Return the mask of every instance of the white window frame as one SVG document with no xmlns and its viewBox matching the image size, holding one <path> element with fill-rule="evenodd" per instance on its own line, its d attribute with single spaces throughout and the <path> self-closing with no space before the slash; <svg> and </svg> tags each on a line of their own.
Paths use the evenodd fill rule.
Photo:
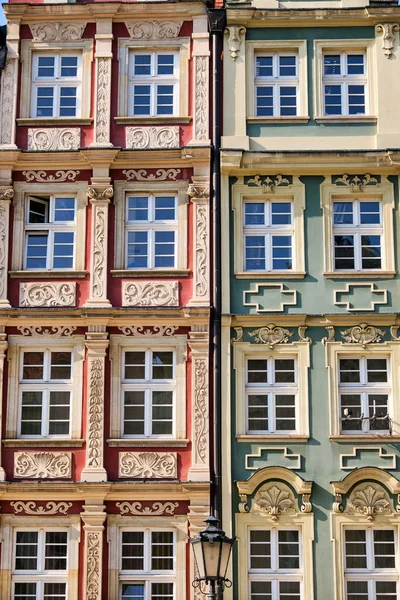
<svg viewBox="0 0 400 600">
<path fill-rule="evenodd" d="M 148 200 L 148 220 L 144 221 L 129 221 L 128 216 L 129 212 L 128 207 L 129 198 L 142 196 L 144 194 L 127 194 L 126 199 L 126 207 L 125 212 L 126 216 L 125 233 L 125 268 L 128 270 L 141 270 L 145 271 L 157 269 L 164 270 L 168 270 L 177 268 L 177 259 L 179 252 L 178 219 L 178 198 L 176 194 L 158 193 L 147 194 Z M 128 234 L 132 231 L 143 231 L 148 233 L 148 263 L 147 267 L 137 268 L 132 268 L 128 267 Z M 155 231 L 171 231 L 175 233 L 174 250 L 174 265 L 171 267 L 155 267 Z M 155 206 L 156 198 L 163 195 L 166 196 L 174 197 L 174 203 L 175 219 L 166 221 L 155 221 Z"/>
<path fill-rule="evenodd" d="M 27 263 L 28 236 L 34 234 L 47 233 L 47 240 L 46 267 L 39 270 L 54 270 L 71 271 L 75 270 L 77 229 L 77 200 L 76 196 L 69 196 L 65 194 L 50 195 L 41 197 L 32 195 L 27 195 L 25 206 L 26 215 L 25 220 L 25 233 L 24 256 L 24 269 L 28 271 L 37 270 L 26 267 Z M 52 265 L 52 261 L 54 257 L 54 238 L 56 232 L 65 232 L 74 234 L 73 254 L 73 263 L 71 267 L 60 269 L 53 269 Z M 74 221 L 63 222 L 54 220 L 55 214 L 55 200 L 63 197 L 74 198 L 75 203 L 74 208 Z M 32 199 L 37 202 L 44 202 L 48 199 L 48 209 L 47 222 L 34 224 L 29 223 L 29 204 Z"/>
<path fill-rule="evenodd" d="M 299 64 L 298 54 L 290 51 L 282 52 L 267 53 L 257 52 L 255 56 L 254 67 L 255 103 L 254 110 L 256 116 L 263 116 L 261 115 L 257 115 L 257 88 L 272 87 L 273 91 L 273 117 L 281 117 L 286 115 L 280 115 L 280 88 L 284 86 L 296 87 L 296 96 L 295 115 L 288 116 L 288 118 L 297 116 L 299 103 Z M 279 59 L 285 56 L 295 57 L 296 76 L 288 77 L 279 75 Z M 269 77 L 265 77 L 257 76 L 257 57 L 272 57 L 272 65 L 273 75 Z"/>
<path fill-rule="evenodd" d="M 31 114 L 32 118 L 79 118 L 81 115 L 81 93 L 82 71 L 82 53 L 64 52 L 60 54 L 46 53 L 40 53 L 38 52 L 33 54 L 33 65 L 31 109 Z M 36 115 L 37 109 L 37 89 L 42 87 L 52 87 L 54 91 L 53 102 L 53 114 L 49 117 L 39 117 Z M 76 112 L 75 116 L 60 117 L 60 87 L 72 87 L 76 88 Z M 37 75 L 39 58 L 46 56 L 55 58 L 54 71 L 55 75 L 51 78 L 40 77 Z M 61 58 L 77 57 L 77 77 L 61 77 Z"/>
<path fill-rule="evenodd" d="M 323 67 L 322 83 L 323 87 L 324 107 L 324 116 L 330 116 L 334 117 L 337 115 L 327 115 L 326 110 L 326 101 L 325 86 L 333 85 L 341 87 L 341 104 L 342 110 L 341 114 L 336 116 L 348 116 L 353 117 L 369 115 L 369 102 L 367 74 L 366 51 L 345 51 L 333 52 L 331 53 L 340 55 L 340 75 L 324 75 L 324 63 Z M 361 85 L 364 87 L 365 107 L 365 112 L 358 115 L 351 115 L 349 112 L 349 85 Z M 359 55 L 363 56 L 364 74 L 360 75 L 349 75 L 347 72 L 347 57 L 352 55 Z M 326 50 L 323 55 L 323 62 L 325 55 L 331 54 Z"/>
<path fill-rule="evenodd" d="M 128 336 L 112 335 L 110 343 L 111 379 L 110 436 L 109 445 L 135 446 L 139 444 L 143 446 L 170 446 L 186 444 L 186 365 L 187 335 L 178 335 L 155 339 L 145 336 L 133 339 Z M 125 351 L 140 351 L 153 350 L 172 351 L 175 357 L 175 403 L 174 412 L 175 420 L 173 426 L 174 436 L 123 436 L 123 396 L 121 392 L 123 384 L 123 356 Z"/>
<path fill-rule="evenodd" d="M 353 40 L 314 40 L 314 78 L 315 84 L 314 107 L 314 113 L 316 121 L 338 122 L 338 123 L 347 121 L 358 122 L 376 122 L 377 118 L 376 75 L 376 63 L 374 54 L 375 46 L 375 39 L 357 39 Z M 361 115 L 350 115 L 346 114 L 338 115 L 325 115 L 324 72 L 323 56 L 327 54 L 339 54 L 341 53 L 359 54 L 361 53 L 365 54 L 366 60 L 366 72 L 364 76 L 366 80 L 365 98 L 366 106 L 366 113 Z M 356 79 L 354 76 L 354 81 L 356 84 Z"/>
<path fill-rule="evenodd" d="M 393 186 L 385 176 L 381 176 L 381 182 L 372 186 L 364 186 L 363 190 L 352 197 L 352 193 L 349 187 L 341 186 L 331 183 L 331 178 L 327 177 L 321 185 L 320 201 L 323 214 L 323 241 L 324 263 L 324 276 L 331 278 L 340 278 L 344 279 L 372 277 L 377 278 L 388 278 L 396 275 L 394 249 L 394 223 L 393 219 L 394 203 L 394 195 Z M 382 231 L 381 236 L 382 260 L 381 269 L 362 269 L 358 271 L 354 269 L 340 270 L 335 270 L 334 266 L 333 223 L 333 205 L 334 201 L 358 200 L 362 201 L 369 200 L 379 201 L 381 205 L 381 214 L 382 218 L 381 227 Z"/>
<path fill-rule="evenodd" d="M 36 446 L 52 446 L 73 444 L 74 440 L 81 440 L 82 424 L 83 371 L 84 353 L 84 336 L 76 336 L 53 339 L 43 336 L 42 340 L 35 337 L 10 335 L 8 339 L 9 345 L 8 349 L 9 371 L 5 445 L 9 444 L 23 446 L 32 443 Z M 22 390 L 27 385 L 21 382 L 23 358 L 23 353 L 30 351 L 67 351 L 72 353 L 72 375 L 71 380 L 68 384 L 71 390 L 70 411 L 70 436 L 63 436 L 19 437 L 20 427 L 21 405 Z M 47 382 L 42 385 L 32 381 L 32 387 L 29 383 L 29 390 L 34 387 L 41 388 L 48 387 Z M 19 402 L 15 401 L 19 398 Z"/>
<path fill-rule="evenodd" d="M 281 279 L 285 277 L 292 279 L 304 278 L 305 273 L 304 222 L 305 198 L 305 188 L 298 178 L 294 177 L 291 185 L 285 186 L 276 186 L 273 193 L 267 193 L 260 187 L 244 185 L 244 180 L 241 176 L 232 187 L 232 209 L 234 213 L 234 265 L 235 277 L 239 279 Z M 277 202 L 283 201 L 292 202 L 293 218 L 292 265 L 292 269 L 271 271 L 262 270 L 256 271 L 245 271 L 244 220 L 244 205 L 247 201 L 260 202 L 266 201 Z"/>
</svg>

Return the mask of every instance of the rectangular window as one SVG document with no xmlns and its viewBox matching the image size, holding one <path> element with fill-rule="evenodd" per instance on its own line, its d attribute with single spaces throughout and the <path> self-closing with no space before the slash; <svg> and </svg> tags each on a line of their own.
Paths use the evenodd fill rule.
<svg viewBox="0 0 400 600">
<path fill-rule="evenodd" d="M 274 117 L 290 117 L 297 116 L 299 80 L 298 67 L 298 58 L 297 54 L 286 53 L 260 54 L 255 57 L 255 112 L 256 116 Z"/>
<path fill-rule="evenodd" d="M 27 200 L 25 230 L 25 269 L 29 270 L 74 269 L 74 254 L 76 222 L 76 197 L 34 197 L 30 196 Z"/>
<path fill-rule="evenodd" d="M 29 530 L 15 530 L 13 581 L 13 600 L 67 600 L 67 578 L 68 535 L 66 531 L 55 530 L 41 531 Z"/>
<path fill-rule="evenodd" d="M 81 61 L 80 54 L 35 54 L 33 58 L 33 74 L 32 83 L 33 87 L 32 100 L 32 116 L 39 118 L 51 118 L 58 117 L 71 118 L 80 116 Z"/>
<path fill-rule="evenodd" d="M 124 357 L 122 387 L 123 399 L 123 435 L 129 437 L 174 437 L 175 390 L 176 386 L 175 375 L 175 355 L 173 351 L 146 349 L 148 350 L 140 350 L 124 351 Z"/>
<path fill-rule="evenodd" d="M 246 362 L 247 433 L 251 434 L 274 433 L 287 433 L 296 431 L 297 377 L 296 369 L 297 367 L 295 358 L 270 358 L 248 358 Z"/>
<path fill-rule="evenodd" d="M 251 530 L 249 537 L 249 583 L 250 587 L 249 600 L 301 600 L 301 582 L 302 578 L 300 548 L 300 534 L 298 530 L 273 528 L 269 530 L 267 529 Z"/>
<path fill-rule="evenodd" d="M 345 550 L 345 580 L 346 600 L 398 600 L 398 572 L 396 568 L 396 536 L 393 529 L 377 529 L 370 528 L 366 529 L 346 529 L 344 542 Z"/>
<path fill-rule="evenodd" d="M 327 116 L 354 116 L 367 114 L 367 97 L 366 54 L 362 52 L 339 52 L 323 54 L 323 75 L 322 75 L 324 106 L 324 114 Z"/>
<path fill-rule="evenodd" d="M 353 357 L 339 358 L 339 388 L 341 433 L 347 433 L 390 432 L 391 427 L 389 415 L 390 396 L 391 388 L 389 381 L 389 371 L 388 358 L 381 357 Z"/>
<path fill-rule="evenodd" d="M 22 353 L 22 371 L 20 381 L 20 426 L 19 437 L 37 438 L 50 437 L 70 437 L 72 381 L 72 351 L 67 351 L 33 350 Z"/>
<path fill-rule="evenodd" d="M 179 53 L 172 51 L 158 52 L 131 52 L 130 56 L 129 77 L 130 98 L 129 105 L 129 116 L 172 116 L 177 114 L 176 106 L 178 101 L 179 71 Z"/>
<path fill-rule="evenodd" d="M 334 269 L 338 271 L 343 270 L 377 270 L 382 268 L 382 251 L 383 239 L 382 210 L 381 203 L 376 200 L 349 200 L 333 201 L 333 235 Z"/>
<path fill-rule="evenodd" d="M 293 216 L 293 203 L 289 201 L 277 201 L 268 200 L 259 202 L 251 201 L 246 201 L 244 205 L 244 267 L 245 271 L 284 271 L 293 269 L 293 239 L 294 235 Z"/>
<path fill-rule="evenodd" d="M 167 269 L 176 267 L 177 245 L 177 198 L 173 195 L 162 195 L 140 196 L 136 195 L 127 197 L 126 219 L 126 269 Z"/>
<path fill-rule="evenodd" d="M 170 600 L 174 599 L 175 577 L 175 535 L 173 531 L 163 530 L 156 531 L 147 529 L 143 531 L 137 530 L 122 531 L 121 540 L 120 600 Z"/>
</svg>

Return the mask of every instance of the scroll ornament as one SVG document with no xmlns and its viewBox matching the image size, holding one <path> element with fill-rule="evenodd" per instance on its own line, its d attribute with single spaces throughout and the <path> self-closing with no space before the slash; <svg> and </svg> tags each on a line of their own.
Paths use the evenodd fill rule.
<svg viewBox="0 0 400 600">
<path fill-rule="evenodd" d="M 119 469 L 121 478 L 133 478 L 150 479 L 177 478 L 177 453 L 153 452 L 120 452 Z"/>
</svg>

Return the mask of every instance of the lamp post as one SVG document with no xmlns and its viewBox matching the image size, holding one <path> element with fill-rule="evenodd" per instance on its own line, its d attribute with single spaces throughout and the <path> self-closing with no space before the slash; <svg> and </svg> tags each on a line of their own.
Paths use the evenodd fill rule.
<svg viewBox="0 0 400 600">
<path fill-rule="evenodd" d="M 207 596 L 210 600 L 218 600 L 221 596 L 223 588 L 226 586 L 230 587 L 231 581 L 226 578 L 226 574 L 233 544 L 236 539 L 227 537 L 224 532 L 218 526 L 219 520 L 211 515 L 206 520 L 207 527 L 195 537 L 189 539 L 192 545 L 198 576 L 191 584 L 195 587 L 199 587 L 203 594 L 208 593 L 202 590 L 202 583 L 209 584 L 209 592 Z"/>
</svg>

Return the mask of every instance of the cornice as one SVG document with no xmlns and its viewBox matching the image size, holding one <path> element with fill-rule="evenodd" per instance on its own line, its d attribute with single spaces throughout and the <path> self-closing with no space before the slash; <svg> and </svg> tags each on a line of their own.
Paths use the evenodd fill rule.
<svg viewBox="0 0 400 600">
<path fill-rule="evenodd" d="M 290 326 L 294 327 L 304 325 L 308 327 L 316 326 L 321 327 L 331 325 L 346 326 L 357 325 L 365 319 L 365 315 L 360 314 L 356 315 L 351 314 L 323 315 L 277 315 L 269 314 L 267 317 L 263 316 L 247 315 L 235 315 L 231 316 L 231 326 L 252 327 L 260 327 L 268 325 L 272 322 L 278 326 Z M 396 314 L 370 314 L 367 320 L 375 325 L 388 326 L 395 324 L 400 324 L 400 315 Z M 224 316 L 226 325 L 230 324 L 226 316 Z"/>
</svg>

